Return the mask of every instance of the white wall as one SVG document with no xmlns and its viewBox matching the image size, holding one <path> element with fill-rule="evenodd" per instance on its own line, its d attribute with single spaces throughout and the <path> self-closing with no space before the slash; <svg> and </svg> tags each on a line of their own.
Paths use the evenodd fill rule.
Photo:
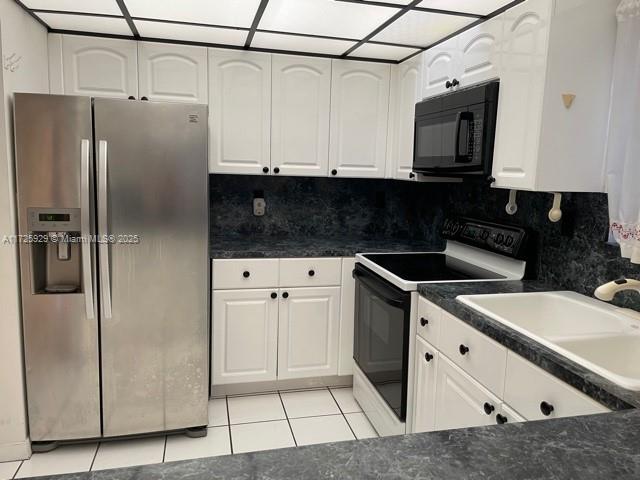
<svg viewBox="0 0 640 480">
<path fill-rule="evenodd" d="M 0 51 L 3 61 L 2 75 L 0 79 L 0 93 L 3 100 L 0 104 L 0 461 L 23 459 L 30 455 L 25 411 L 20 310 L 17 253 L 16 246 L 2 244 L 2 236 L 15 234 L 14 185 L 12 115 L 12 94 L 16 91 L 23 91 L 48 93 L 47 33 L 45 29 L 11 0 L 0 0 Z M 4 59 L 14 53 L 21 58 L 14 72 L 4 69 Z"/>
</svg>

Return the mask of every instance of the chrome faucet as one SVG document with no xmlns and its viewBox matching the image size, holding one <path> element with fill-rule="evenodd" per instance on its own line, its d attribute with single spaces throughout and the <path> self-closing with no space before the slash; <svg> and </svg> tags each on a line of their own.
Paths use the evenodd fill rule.
<svg viewBox="0 0 640 480">
<path fill-rule="evenodd" d="M 603 301 L 611 302 L 615 296 L 619 292 L 627 290 L 634 290 L 640 293 L 640 281 L 631 279 L 621 278 L 619 279 L 602 285 L 596 289 L 594 293 L 595 297 Z"/>
</svg>

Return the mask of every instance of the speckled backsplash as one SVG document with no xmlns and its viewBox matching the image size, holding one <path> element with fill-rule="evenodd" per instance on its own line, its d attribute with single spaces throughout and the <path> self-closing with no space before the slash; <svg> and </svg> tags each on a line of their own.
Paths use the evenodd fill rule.
<svg viewBox="0 0 640 480">
<path fill-rule="evenodd" d="M 605 243 L 608 222 L 606 194 L 565 193 L 562 204 L 563 218 L 557 225 L 548 221 L 547 215 L 552 203 L 552 194 L 518 192 L 519 211 L 513 216 L 507 215 L 504 208 L 508 200 L 508 191 L 490 188 L 476 184 L 413 183 L 383 180 L 258 176 L 210 175 L 211 235 L 233 236 L 260 235 L 265 236 L 395 238 L 401 239 L 426 240 L 436 249 L 444 247 L 439 231 L 444 215 L 461 215 L 522 225 L 536 231 L 538 252 L 537 267 L 539 279 L 560 289 L 569 289 L 590 295 L 598 285 L 621 276 L 640 278 L 640 267 L 620 258 L 618 248 Z M 267 204 L 267 214 L 263 217 L 253 217 L 252 201 L 255 191 L 263 191 Z M 640 295 L 628 292 L 618 295 L 615 303 L 640 310 Z"/>
</svg>

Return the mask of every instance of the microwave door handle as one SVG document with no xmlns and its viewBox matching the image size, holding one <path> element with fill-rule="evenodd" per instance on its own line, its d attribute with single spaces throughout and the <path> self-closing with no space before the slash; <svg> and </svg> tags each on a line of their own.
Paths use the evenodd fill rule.
<svg viewBox="0 0 640 480">
<path fill-rule="evenodd" d="M 390 298 L 389 295 L 390 294 L 388 290 L 385 292 L 384 286 L 377 285 L 376 283 L 366 279 L 364 274 L 354 270 L 353 277 L 357 280 L 361 282 L 367 287 L 373 291 L 380 296 L 383 301 L 391 306 L 399 308 L 403 307 L 405 303 L 403 299 L 394 298 Z"/>
</svg>

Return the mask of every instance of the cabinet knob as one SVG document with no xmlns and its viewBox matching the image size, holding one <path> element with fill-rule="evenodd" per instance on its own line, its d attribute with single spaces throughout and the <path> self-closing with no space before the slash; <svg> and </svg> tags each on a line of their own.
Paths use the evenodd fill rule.
<svg viewBox="0 0 640 480">
<path fill-rule="evenodd" d="M 272 300 L 273 299 L 277 298 L 277 294 L 276 292 L 272 292 L 270 296 L 271 296 Z"/>
<path fill-rule="evenodd" d="M 315 271 L 312 269 L 308 271 L 308 275 L 311 277 L 313 277 L 315 275 Z"/>
<path fill-rule="evenodd" d="M 142 96 L 141 99 L 141 101 L 147 101 L 149 100 L 148 97 L 144 96 Z"/>
<path fill-rule="evenodd" d="M 501 425 L 507 423 L 508 421 L 507 417 L 501 414 L 497 414 L 496 417 L 496 423 Z"/>
<path fill-rule="evenodd" d="M 463 344 L 462 343 L 459 347 L 459 351 L 461 355 L 464 355 L 468 353 L 469 352 L 469 348 Z"/>
<path fill-rule="evenodd" d="M 337 171 L 336 169 L 332 169 L 331 171 L 331 175 L 336 176 L 338 172 Z"/>
<path fill-rule="evenodd" d="M 289 296 L 288 292 L 283 292 L 282 294 L 282 298 L 287 299 Z"/>
<path fill-rule="evenodd" d="M 421 326 L 425 327 L 429 323 L 428 319 L 427 319 L 423 317 L 420 320 L 420 322 Z"/>
<path fill-rule="evenodd" d="M 262 170 L 265 174 L 269 172 L 269 167 L 264 166 Z"/>
<path fill-rule="evenodd" d="M 496 179 L 494 178 L 496 177 L 490 176 L 487 177 L 487 182 L 491 184 L 494 183 L 495 183 Z"/>
<path fill-rule="evenodd" d="M 554 411 L 554 406 L 545 401 L 542 401 L 540 405 L 540 411 L 541 411 L 543 415 L 548 416 Z"/>
<path fill-rule="evenodd" d="M 487 402 L 485 402 L 483 406 L 484 411 L 486 415 L 490 415 L 494 412 L 495 408 L 494 406 Z"/>
<path fill-rule="evenodd" d="M 129 95 L 128 100 L 135 100 L 135 97 L 134 96 L 130 96 Z"/>
<path fill-rule="evenodd" d="M 250 272 L 248 271 L 244 271 L 243 273 L 243 277 L 245 278 L 249 278 L 250 276 Z"/>
<path fill-rule="evenodd" d="M 279 167 L 275 167 L 273 170 L 274 173 L 277 174 L 281 171 L 280 170 Z"/>
<path fill-rule="evenodd" d="M 445 84 L 446 88 L 448 89 L 452 87 L 452 85 L 451 81 L 447 80 L 447 82 Z"/>
<path fill-rule="evenodd" d="M 457 79 L 456 79 L 454 78 L 451 84 L 453 86 L 451 87 L 455 87 L 461 84 L 460 83 Z"/>
<path fill-rule="evenodd" d="M 411 179 L 415 178 L 415 174 L 412 172 L 410 173 L 409 174 L 409 178 Z"/>
<path fill-rule="evenodd" d="M 427 352 L 426 354 L 425 352 L 425 358 L 426 362 L 430 362 L 433 358 L 433 355 Z"/>
</svg>

